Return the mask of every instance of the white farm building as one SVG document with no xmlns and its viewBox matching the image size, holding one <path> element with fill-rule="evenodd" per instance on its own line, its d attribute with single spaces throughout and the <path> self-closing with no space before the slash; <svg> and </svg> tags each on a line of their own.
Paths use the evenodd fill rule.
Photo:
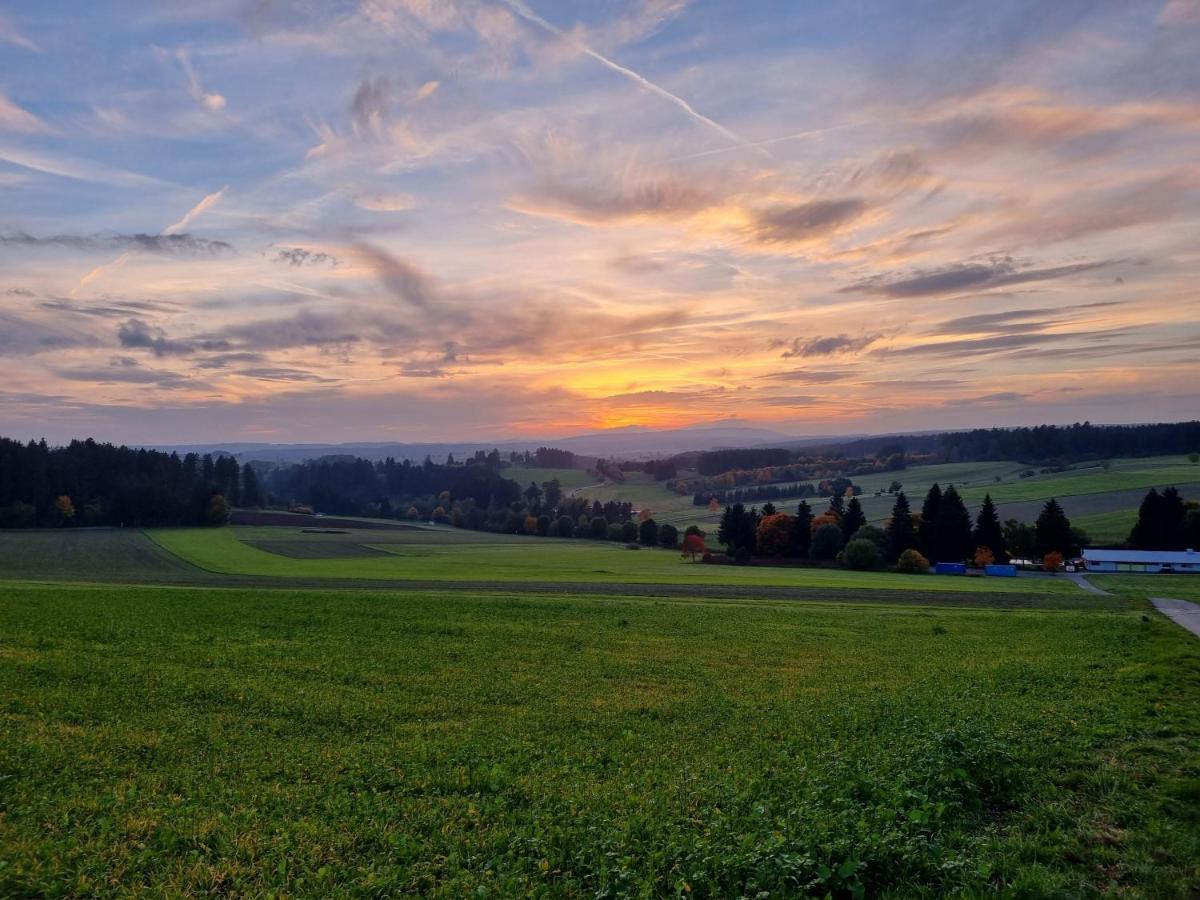
<svg viewBox="0 0 1200 900">
<path fill-rule="evenodd" d="M 1082 555 L 1087 571 L 1116 573 L 1125 572 L 1141 572 L 1152 573 L 1167 572 L 1200 574 L 1200 554 L 1193 549 L 1181 551 L 1127 550 L 1089 549 L 1083 550 Z"/>
</svg>

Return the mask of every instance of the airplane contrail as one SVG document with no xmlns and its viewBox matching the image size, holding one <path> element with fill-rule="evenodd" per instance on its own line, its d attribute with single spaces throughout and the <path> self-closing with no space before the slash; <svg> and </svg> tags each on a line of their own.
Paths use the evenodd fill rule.
<svg viewBox="0 0 1200 900">
<path fill-rule="evenodd" d="M 185 214 L 181 220 L 165 229 L 163 234 L 174 234 L 182 231 L 195 219 L 213 206 L 222 199 L 228 189 L 228 184 L 218 191 L 207 195 Z"/>
<path fill-rule="evenodd" d="M 201 215 L 221 200 L 228 189 L 227 185 L 218 191 L 207 195 L 186 213 L 181 220 L 169 226 L 160 233 L 163 235 L 174 235 L 184 230 L 193 220 Z M 94 268 L 81 278 L 77 287 L 70 292 L 73 297 L 80 288 L 113 270 L 124 267 L 131 257 L 131 253 L 127 251 L 122 253 L 111 262 L 102 264 Z"/>
<path fill-rule="evenodd" d="M 656 84 L 635 71 L 617 63 L 565 33 L 562 29 L 538 15 L 521 0 L 502 0 L 505 4 L 525 20 L 538 26 L 556 36 L 565 38 L 581 52 L 660 97 L 678 106 L 691 118 L 708 126 L 742 147 L 753 151 L 768 158 L 774 157 L 763 147 L 742 137 L 714 120 L 700 113 L 685 100 Z"/>
</svg>

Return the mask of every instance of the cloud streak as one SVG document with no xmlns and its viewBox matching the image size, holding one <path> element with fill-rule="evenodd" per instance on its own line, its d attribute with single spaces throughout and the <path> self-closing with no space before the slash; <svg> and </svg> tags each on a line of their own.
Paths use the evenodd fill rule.
<svg viewBox="0 0 1200 900">
<path fill-rule="evenodd" d="M 699 112 L 685 100 L 629 68 L 621 65 L 601 54 L 535 13 L 521 0 L 503 0 L 523 20 L 536 25 L 554 36 L 565 40 L 579 51 L 659 97 L 675 105 L 696 122 L 702 124 L 743 148 L 770 159 L 774 158 L 766 148 L 746 139 L 709 117 Z"/>
</svg>

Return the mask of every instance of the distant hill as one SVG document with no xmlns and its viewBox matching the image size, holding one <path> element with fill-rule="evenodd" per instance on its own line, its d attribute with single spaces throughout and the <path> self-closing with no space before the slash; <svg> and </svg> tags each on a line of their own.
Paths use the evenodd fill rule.
<svg viewBox="0 0 1200 900">
<path fill-rule="evenodd" d="M 333 455 L 347 455 L 379 461 L 388 457 L 420 461 L 428 456 L 441 463 L 450 452 L 459 459 L 496 448 L 502 453 L 532 451 L 545 445 L 575 452 L 578 466 L 589 466 L 599 457 L 620 459 L 671 456 L 679 453 L 739 447 L 797 445 L 851 439 L 846 437 L 826 436 L 800 438 L 765 429 L 732 423 L 717 423 L 678 429 L 621 428 L 566 437 L 484 442 L 431 442 L 427 443 L 363 442 L 336 444 L 282 444 L 235 442 L 189 445 L 158 446 L 154 448 L 182 453 L 229 453 L 240 461 L 293 462 Z"/>
</svg>

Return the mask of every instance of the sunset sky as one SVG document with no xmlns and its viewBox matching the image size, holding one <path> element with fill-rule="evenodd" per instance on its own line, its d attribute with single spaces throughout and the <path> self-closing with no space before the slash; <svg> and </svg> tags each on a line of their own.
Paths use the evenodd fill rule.
<svg viewBox="0 0 1200 900">
<path fill-rule="evenodd" d="M 627 425 L 670 427 L 732 419 L 797 435 L 1015 424 L 1176 420 L 1200 415 L 1200 2 L 713 2 L 709 0 L 212 0 L 64 3 L 0 3 L 0 435 L 61 439 L 87 435 L 124 442 L 426 440 L 556 436 Z"/>
</svg>

